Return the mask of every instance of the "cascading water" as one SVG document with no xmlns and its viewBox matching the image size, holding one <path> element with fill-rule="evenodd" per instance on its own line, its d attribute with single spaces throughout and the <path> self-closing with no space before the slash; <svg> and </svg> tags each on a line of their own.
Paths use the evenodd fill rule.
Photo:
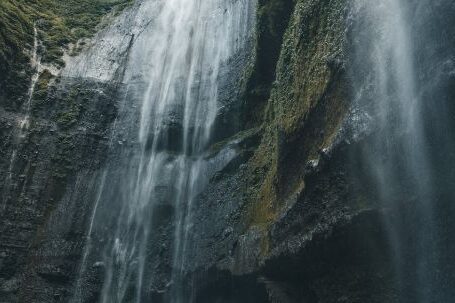
<svg viewBox="0 0 455 303">
<path fill-rule="evenodd" d="M 371 122 L 373 131 L 368 140 L 369 144 L 362 151 L 360 160 L 364 163 L 368 174 L 375 184 L 377 198 L 385 209 L 395 209 L 385 213 L 383 219 L 389 242 L 391 254 L 399 297 L 399 302 L 439 302 L 443 296 L 439 279 L 444 271 L 436 266 L 436 256 L 438 252 L 435 210 L 434 177 L 435 173 L 431 161 L 429 139 L 426 125 L 432 125 L 425 116 L 428 106 L 422 96 L 416 58 L 425 41 L 415 39 L 417 24 L 414 18 L 416 3 L 404 0 L 388 0 L 374 1 L 356 0 L 354 4 L 354 15 L 355 25 L 353 31 L 354 42 L 353 67 L 355 73 L 352 77 L 356 94 L 357 106 L 364 109 Z"/>
<path fill-rule="evenodd" d="M 12 185 L 12 178 L 14 166 L 15 165 L 18 151 L 18 147 L 22 142 L 30 125 L 30 112 L 32 103 L 32 99 L 39 76 L 42 71 L 41 58 L 38 52 L 40 42 L 38 38 L 38 32 L 36 26 L 33 27 L 33 47 L 31 51 L 30 62 L 30 66 L 33 71 L 31 78 L 28 92 L 26 96 L 26 100 L 21 108 L 22 117 L 18 123 L 18 130 L 15 136 L 14 145 L 10 158 L 10 163 L 8 169 L 8 173 L 4 187 L 5 188 L 2 201 L 2 210 L 6 206 L 8 195 Z"/>
<path fill-rule="evenodd" d="M 34 71 L 32 75 L 31 82 L 28 93 L 26 102 L 24 108 L 24 112 L 25 116 L 21 122 L 20 127 L 21 131 L 24 129 L 28 129 L 29 125 L 30 114 L 31 104 L 35 87 L 39 77 L 40 72 L 42 71 L 41 64 L 41 58 L 38 52 L 39 45 L 38 34 L 36 26 L 34 26 L 34 41 L 32 53 L 31 58 L 31 66 Z"/>
<path fill-rule="evenodd" d="M 235 151 L 229 149 L 222 151 L 212 160 L 206 159 L 206 153 L 210 143 L 212 130 L 219 106 L 217 101 L 219 82 L 223 74 L 229 71 L 229 59 L 244 47 L 251 33 L 251 16 L 254 7 L 252 1 L 240 0 L 176 0 L 162 1 L 151 0 L 141 2 L 134 18 L 147 25 L 134 34 L 123 81 L 127 88 L 118 119 L 114 125 L 111 142 L 120 152 L 113 156 L 103 174 L 90 225 L 88 237 L 73 302 L 84 302 L 83 284 L 98 267 L 103 267 L 103 284 L 99 302 L 148 302 L 155 296 L 167 292 L 165 300 L 173 302 L 189 302 L 190 298 L 185 297 L 180 283 L 184 273 L 187 234 L 191 225 L 191 205 L 194 198 L 207 182 L 213 172 L 221 168 L 235 155 Z M 156 272 L 165 272 L 164 276 L 157 276 Z"/>
</svg>

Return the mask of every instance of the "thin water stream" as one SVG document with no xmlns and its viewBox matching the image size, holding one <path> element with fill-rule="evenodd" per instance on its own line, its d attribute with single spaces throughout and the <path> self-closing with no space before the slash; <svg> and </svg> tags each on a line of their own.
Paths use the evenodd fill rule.
<svg viewBox="0 0 455 303">
<path fill-rule="evenodd" d="M 30 57 L 30 66 L 33 72 L 31 78 L 29 87 L 24 104 L 22 106 L 20 112 L 21 116 L 17 126 L 17 133 L 14 134 L 13 147 L 8 168 L 8 173 L 5 181 L 3 197 L 2 198 L 2 211 L 6 206 L 7 200 L 11 190 L 13 179 L 13 170 L 17 159 L 18 149 L 25 137 L 30 125 L 30 114 L 33 96 L 39 76 L 42 71 L 41 58 L 38 52 L 40 43 L 36 26 L 34 26 L 33 31 L 34 31 L 33 40 L 33 46 Z"/>
<path fill-rule="evenodd" d="M 32 103 L 33 95 L 39 76 L 42 71 L 41 61 L 41 57 L 38 52 L 39 46 L 38 34 L 36 26 L 34 26 L 34 41 L 32 53 L 31 58 L 31 66 L 34 72 L 33 72 L 29 89 L 26 102 L 23 107 L 24 114 L 24 118 L 21 120 L 20 125 L 21 136 L 23 136 L 22 131 L 29 129 L 30 112 Z"/>
</svg>

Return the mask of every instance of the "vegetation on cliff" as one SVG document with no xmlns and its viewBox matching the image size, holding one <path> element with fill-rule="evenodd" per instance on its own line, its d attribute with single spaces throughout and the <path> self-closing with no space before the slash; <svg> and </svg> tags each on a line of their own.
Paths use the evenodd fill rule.
<svg viewBox="0 0 455 303">
<path fill-rule="evenodd" d="M 345 38 L 344 28 L 345 12 L 345 2 L 338 0 L 317 1 L 301 0 L 295 3 L 290 12 L 289 23 L 285 28 L 277 27 L 282 33 L 283 37 L 275 40 L 278 46 L 276 63 L 268 68 L 273 69 L 272 80 L 269 84 L 269 99 L 262 99 L 264 110 L 262 114 L 264 132 L 261 144 L 250 162 L 251 174 L 251 182 L 256 185 L 250 187 L 252 200 L 250 204 L 250 220 L 252 225 L 266 228 L 273 223 L 283 209 L 289 206 L 305 192 L 305 171 L 309 170 L 306 165 L 317 164 L 325 149 L 329 149 L 333 143 L 347 108 L 346 102 L 347 94 L 344 84 L 343 49 Z M 265 23 L 259 25 L 258 34 L 260 38 L 266 31 L 271 38 L 276 18 L 283 20 L 282 16 L 267 13 L 268 6 L 275 12 L 274 5 L 269 4 L 259 9 L 258 19 Z M 264 76 L 264 70 L 258 73 Z"/>
<path fill-rule="evenodd" d="M 59 66 L 65 65 L 62 59 L 64 52 L 68 51 L 70 55 L 78 52 L 83 43 L 76 43 L 84 38 L 88 38 L 95 34 L 103 23 L 103 17 L 109 14 L 116 13 L 130 4 L 133 0 L 69 0 L 65 1 L 49 0 L 2 0 L 0 6 L 0 104 L 12 109 L 17 109 L 21 102 L 19 92 L 24 92 L 29 84 L 30 73 L 30 53 L 33 49 L 34 33 L 34 26 L 37 30 L 38 38 L 40 42 L 38 52 L 42 62 Z"/>
<path fill-rule="evenodd" d="M 251 70 L 249 72 L 245 90 L 245 107 L 243 110 L 244 120 L 247 127 L 255 126 L 262 118 L 264 105 L 269 98 L 272 84 L 275 78 L 276 65 L 279 57 L 284 33 L 286 29 L 295 4 L 295 0 L 260 0 L 258 3 L 256 27 L 255 50 L 255 56 L 253 61 Z"/>
</svg>

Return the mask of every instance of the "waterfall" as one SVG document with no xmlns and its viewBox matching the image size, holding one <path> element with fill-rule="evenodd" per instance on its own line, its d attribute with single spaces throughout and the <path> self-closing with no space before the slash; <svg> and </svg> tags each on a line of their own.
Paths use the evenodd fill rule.
<svg viewBox="0 0 455 303">
<path fill-rule="evenodd" d="M 15 136 L 14 145 L 10 158 L 10 162 L 8 167 L 8 171 L 4 186 L 5 190 L 2 196 L 2 205 L 1 210 L 3 211 L 9 198 L 10 191 L 13 184 L 13 171 L 17 158 L 18 149 L 24 138 L 29 127 L 30 119 L 30 114 L 33 96 L 37 82 L 38 82 L 39 76 L 42 71 L 41 60 L 38 50 L 40 43 L 36 26 L 34 24 L 33 31 L 33 47 L 30 56 L 30 66 L 33 72 L 31 78 L 29 88 L 26 96 L 26 100 L 22 106 L 21 109 L 22 118 L 18 121 L 18 130 Z"/>
<path fill-rule="evenodd" d="M 126 88 L 120 110 L 111 135 L 111 149 L 115 151 L 102 175 L 89 228 L 85 250 L 73 301 L 82 302 L 84 279 L 90 279 L 90 275 L 102 268 L 102 289 L 99 302 L 150 302 L 152 297 L 167 292 L 166 300 L 172 302 L 189 302 L 182 292 L 181 282 L 185 273 L 187 242 L 192 223 L 191 210 L 193 200 L 208 182 L 211 175 L 235 156 L 235 151 L 228 149 L 222 151 L 213 159 L 208 159 L 206 155 L 211 142 L 213 128 L 219 107 L 218 93 L 222 76 L 230 71 L 230 59 L 244 48 L 251 34 L 254 6 L 253 1 L 241 0 L 217 0 L 213 1 L 193 0 L 146 0 L 135 7 L 132 34 L 132 44 L 129 50 L 122 81 Z M 91 74 L 90 67 L 85 66 L 76 70 L 85 70 L 85 74 Z"/>
<path fill-rule="evenodd" d="M 355 41 L 353 65 L 356 73 L 353 77 L 354 81 L 354 90 L 358 95 L 356 106 L 364 108 L 372 119 L 375 130 L 370 141 L 370 145 L 363 150 L 360 161 L 365 163 L 369 174 L 376 184 L 378 200 L 384 209 L 397 209 L 411 205 L 415 210 L 412 215 L 397 211 L 396 216 L 391 212 L 386 211 L 383 217 L 384 225 L 387 232 L 397 284 L 401 297 L 400 302 L 430 302 L 434 291 L 430 277 L 434 271 L 433 256 L 437 249 L 435 245 L 434 212 L 432 204 L 433 188 L 432 182 L 433 175 L 428 154 L 428 139 L 425 134 L 424 103 L 419 91 L 416 64 L 416 44 L 414 40 L 412 13 L 412 3 L 404 0 L 388 0 L 374 1 L 356 0 L 354 6 L 354 14 L 357 24 L 354 30 Z M 415 230 L 412 226 L 419 226 Z"/>
<path fill-rule="evenodd" d="M 31 106 L 34 90 L 40 74 L 42 70 L 41 63 L 41 58 L 38 52 L 39 45 L 38 34 L 36 26 L 34 26 L 34 40 L 30 63 L 33 70 L 33 72 L 25 106 L 23 106 L 24 110 L 24 118 L 21 120 L 20 125 L 21 136 L 23 136 L 22 131 L 28 129 L 29 125 L 30 114 Z"/>
</svg>

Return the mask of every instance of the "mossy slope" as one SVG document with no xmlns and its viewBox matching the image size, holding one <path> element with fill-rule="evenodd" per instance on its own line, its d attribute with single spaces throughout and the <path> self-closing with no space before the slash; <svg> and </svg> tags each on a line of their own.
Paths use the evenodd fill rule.
<svg viewBox="0 0 455 303">
<path fill-rule="evenodd" d="M 26 92 L 30 81 L 31 69 L 29 64 L 30 60 L 30 53 L 33 47 L 34 33 L 34 26 L 36 27 L 40 44 L 38 51 L 42 62 L 62 67 L 64 63 L 61 58 L 65 50 L 69 50 L 69 44 L 75 44 L 80 39 L 90 37 L 99 30 L 104 16 L 120 11 L 134 0 L 69 0 L 65 1 L 51 0 L 2 0 L 0 4 L 0 104 L 10 109 L 17 110 L 22 102 L 23 92 Z M 77 53 L 79 47 L 75 47 L 69 52 Z"/>
<path fill-rule="evenodd" d="M 346 3 L 342 0 L 301 0 L 296 3 L 284 36 L 269 99 L 265 106 L 263 119 L 264 136 L 261 144 L 250 162 L 252 189 L 250 195 L 252 199 L 249 219 L 251 224 L 267 227 L 279 216 L 280 211 L 305 191 L 305 168 L 312 159 L 316 164 L 324 150 L 332 145 L 348 106 L 348 99 L 343 65 L 345 38 L 345 13 Z"/>
</svg>

